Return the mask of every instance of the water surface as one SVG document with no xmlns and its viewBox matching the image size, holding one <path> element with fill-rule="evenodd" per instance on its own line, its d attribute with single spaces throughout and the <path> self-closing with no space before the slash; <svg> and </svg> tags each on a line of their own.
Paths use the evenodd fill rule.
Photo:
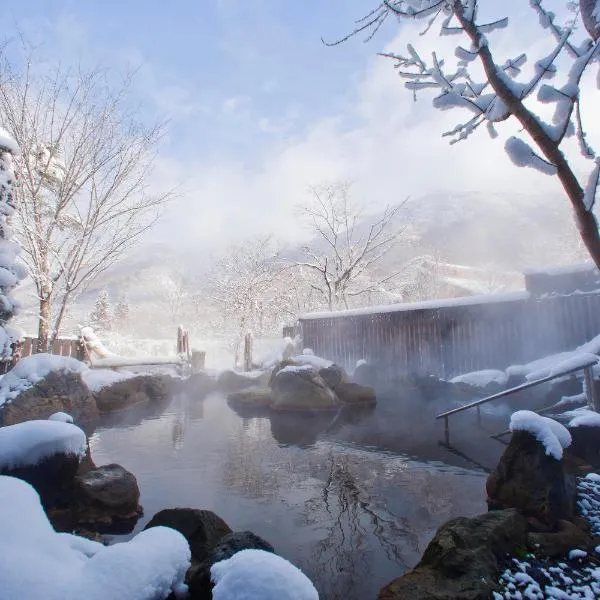
<svg viewBox="0 0 600 600">
<path fill-rule="evenodd" d="M 322 416 L 317 419 L 282 416 L 242 417 L 232 410 L 221 395 L 216 394 L 202 400 L 179 394 L 167 406 L 137 407 L 113 416 L 94 431 L 90 441 L 93 458 L 98 465 L 116 461 L 137 475 L 145 516 L 138 524 L 136 532 L 159 510 L 169 507 L 193 507 L 214 510 L 235 530 L 251 530 L 273 544 L 277 552 L 301 568 L 314 581 L 322 600 L 364 600 L 376 597 L 380 587 L 415 564 L 439 525 L 453 517 L 484 512 L 484 473 L 439 448 L 428 412 L 410 420 L 392 403 L 381 403 L 373 414 L 350 419 Z"/>
</svg>

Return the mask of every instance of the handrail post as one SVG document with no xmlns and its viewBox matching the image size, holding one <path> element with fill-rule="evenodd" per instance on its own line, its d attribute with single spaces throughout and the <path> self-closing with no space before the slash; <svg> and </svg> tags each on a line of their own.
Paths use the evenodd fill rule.
<svg viewBox="0 0 600 600">
<path fill-rule="evenodd" d="M 584 368 L 584 374 L 586 395 L 589 407 L 598 413 L 599 409 L 598 402 L 596 396 L 594 384 L 592 367 L 591 365 Z"/>
<path fill-rule="evenodd" d="M 445 443 L 448 447 L 450 445 L 449 426 L 449 418 L 446 416 L 444 419 L 444 427 Z"/>
<path fill-rule="evenodd" d="M 479 404 L 476 408 L 477 412 L 477 422 L 478 426 L 481 426 L 481 411 L 480 406 Z"/>
</svg>

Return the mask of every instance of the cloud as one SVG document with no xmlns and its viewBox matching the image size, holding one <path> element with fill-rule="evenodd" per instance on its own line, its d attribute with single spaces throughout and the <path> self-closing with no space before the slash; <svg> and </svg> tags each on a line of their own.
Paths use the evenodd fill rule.
<svg viewBox="0 0 600 600">
<path fill-rule="evenodd" d="M 306 189 L 311 184 L 339 179 L 353 180 L 357 198 L 370 203 L 375 207 L 399 201 L 407 196 L 418 197 L 437 191 L 456 192 L 465 191 L 561 194 L 558 180 L 527 169 L 519 169 L 511 163 L 503 148 L 505 138 L 519 132 L 519 125 L 514 119 L 500 126 L 500 138 L 492 141 L 485 130 L 478 131 L 469 139 L 452 146 L 440 135 L 470 116 L 462 111 L 441 112 L 433 108 L 426 95 L 414 103 L 411 93 L 405 90 L 389 59 L 373 58 L 356 86 L 353 102 L 345 111 L 306 123 L 301 131 L 283 141 L 277 139 L 258 155 L 248 157 L 243 161 L 222 159 L 218 161 L 197 163 L 193 160 L 177 166 L 178 175 L 189 173 L 185 196 L 180 199 L 169 221 L 178 228 L 178 239 L 199 247 L 219 246 L 238 238 L 259 233 L 270 232 L 294 242 L 302 236 L 294 207 L 307 199 Z M 414 29 L 403 28 L 402 33 L 389 46 L 397 50 L 402 47 L 401 40 L 416 39 L 424 49 L 431 43 L 443 56 L 453 56 L 456 38 L 418 38 Z M 518 55 L 520 39 L 511 34 L 501 47 L 510 55 Z M 281 125 L 268 117 L 257 120 L 257 129 L 264 131 L 279 131 Z M 552 46 L 551 38 L 533 48 L 532 56 L 543 56 L 544 44 Z M 597 118 L 590 125 L 592 138 L 600 140 L 600 127 Z M 528 27 L 531 32 L 536 25 L 530 22 Z"/>
</svg>

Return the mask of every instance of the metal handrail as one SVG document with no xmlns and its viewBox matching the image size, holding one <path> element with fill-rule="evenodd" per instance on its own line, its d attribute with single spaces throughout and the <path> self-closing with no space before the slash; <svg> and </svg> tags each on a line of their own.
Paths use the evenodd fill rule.
<svg viewBox="0 0 600 600">
<path fill-rule="evenodd" d="M 463 406 L 447 411 L 436 416 L 435 420 L 444 419 L 445 435 L 445 442 L 449 446 L 449 422 L 448 418 L 453 415 L 475 407 L 478 409 L 478 418 L 480 418 L 479 408 L 481 405 L 512 394 L 564 376 L 584 370 L 589 404 L 595 408 L 594 391 L 592 380 L 591 367 L 598 363 L 598 358 L 573 368 L 522 384 L 486 397 Z"/>
</svg>

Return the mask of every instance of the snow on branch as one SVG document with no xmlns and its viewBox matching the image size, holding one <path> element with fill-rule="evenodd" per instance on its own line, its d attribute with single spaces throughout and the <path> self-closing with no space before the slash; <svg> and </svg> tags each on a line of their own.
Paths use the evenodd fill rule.
<svg viewBox="0 0 600 600">
<path fill-rule="evenodd" d="M 531 167 L 543 173 L 550 175 L 556 174 L 556 166 L 542 159 L 539 155 L 535 153 L 531 146 L 519 138 L 513 136 L 508 139 L 505 144 L 505 149 L 514 164 L 521 167 Z"/>
</svg>

